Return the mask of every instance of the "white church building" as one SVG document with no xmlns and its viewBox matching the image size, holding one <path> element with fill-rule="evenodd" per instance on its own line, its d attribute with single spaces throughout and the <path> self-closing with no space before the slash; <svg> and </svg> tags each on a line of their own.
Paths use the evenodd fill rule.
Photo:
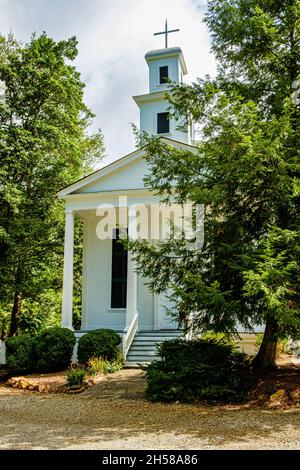
<svg viewBox="0 0 300 470">
<path fill-rule="evenodd" d="M 149 172 L 145 158 L 146 148 L 143 147 L 121 158 L 65 188 L 58 193 L 58 197 L 65 201 L 65 239 L 62 317 L 62 326 L 72 329 L 73 295 L 73 271 L 74 217 L 75 213 L 83 222 L 83 254 L 82 313 L 80 334 L 92 329 L 109 328 L 119 332 L 122 337 L 123 351 L 129 364 L 147 361 L 156 356 L 154 344 L 161 340 L 182 334 L 174 321 L 166 312 L 168 301 L 166 296 L 152 293 L 145 284 L 145 280 L 136 271 L 135 263 L 130 253 L 115 238 L 102 236 L 99 229 L 103 215 L 113 211 L 115 215 L 115 227 L 110 225 L 111 232 L 115 234 L 126 226 L 130 237 L 136 231 L 139 206 L 148 207 L 159 203 L 159 199 L 145 186 L 144 179 Z M 166 77 L 178 84 L 183 82 L 187 69 L 182 51 L 179 47 L 167 47 L 149 52 L 144 56 L 149 69 L 149 93 L 132 97 L 140 110 L 140 130 L 162 139 L 173 147 L 194 150 L 191 127 L 184 132 L 178 129 L 179 124 L 168 113 L 169 103 L 166 99 L 167 86 Z"/>
</svg>

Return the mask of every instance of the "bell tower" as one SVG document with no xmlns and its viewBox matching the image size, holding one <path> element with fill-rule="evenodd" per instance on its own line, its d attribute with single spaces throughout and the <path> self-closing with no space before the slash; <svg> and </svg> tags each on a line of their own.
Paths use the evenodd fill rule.
<svg viewBox="0 0 300 470">
<path fill-rule="evenodd" d="M 185 130 L 178 129 L 182 123 L 170 116 L 169 109 L 170 105 L 166 98 L 166 94 L 170 89 L 169 80 L 177 84 L 183 83 L 184 77 L 188 73 L 182 51 L 179 47 L 168 47 L 168 34 L 180 30 L 174 30 L 168 31 L 167 22 L 166 20 L 165 31 L 154 34 L 156 35 L 165 34 L 165 48 L 150 51 L 144 56 L 149 68 L 149 93 L 133 97 L 140 110 L 140 130 L 148 133 L 154 136 L 163 136 L 185 143 L 191 143 L 191 125 Z"/>
</svg>

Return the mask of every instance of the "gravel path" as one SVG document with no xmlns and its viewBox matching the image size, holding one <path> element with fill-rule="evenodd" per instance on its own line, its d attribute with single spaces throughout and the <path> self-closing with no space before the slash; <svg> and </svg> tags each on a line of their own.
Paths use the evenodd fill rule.
<svg viewBox="0 0 300 470">
<path fill-rule="evenodd" d="M 140 397 L 130 398 L 115 397 L 114 399 L 103 396 L 100 401 L 96 394 L 88 393 L 80 395 L 42 394 L 35 392 L 26 392 L 0 387 L 0 449 L 184 449 L 300 449 L 300 409 L 278 410 L 243 410 L 208 408 L 177 404 L 167 405 L 150 403 Z"/>
</svg>

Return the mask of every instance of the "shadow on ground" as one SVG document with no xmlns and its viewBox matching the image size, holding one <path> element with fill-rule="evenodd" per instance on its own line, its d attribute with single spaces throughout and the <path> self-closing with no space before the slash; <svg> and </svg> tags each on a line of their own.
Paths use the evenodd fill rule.
<svg viewBox="0 0 300 470">
<path fill-rule="evenodd" d="M 36 393 L 6 392 L 0 395 L 1 418 L 0 423 L 0 449 L 6 449 L 202 449 L 253 449 L 257 448 L 280 449 L 300 449 L 300 409 L 279 410 L 223 409 L 177 404 L 153 404 L 142 398 L 143 386 L 137 373 L 119 375 L 117 388 L 113 385 L 115 378 L 111 377 L 104 383 L 100 383 L 80 396 L 58 395 L 44 395 Z"/>
</svg>

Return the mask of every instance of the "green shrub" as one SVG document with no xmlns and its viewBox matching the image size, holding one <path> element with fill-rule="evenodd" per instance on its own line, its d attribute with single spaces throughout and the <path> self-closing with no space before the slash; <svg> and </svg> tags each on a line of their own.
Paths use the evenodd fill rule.
<svg viewBox="0 0 300 470">
<path fill-rule="evenodd" d="M 209 331 L 207 331 L 202 334 L 201 335 L 201 339 L 208 340 L 219 340 L 223 341 L 228 344 L 234 345 L 235 343 L 234 339 L 231 335 L 219 332 Z"/>
<path fill-rule="evenodd" d="M 34 342 L 34 338 L 28 335 L 22 335 L 18 336 L 7 338 L 6 345 L 6 363 L 7 369 L 20 373 L 32 371 L 35 367 Z"/>
<path fill-rule="evenodd" d="M 106 369 L 107 373 L 112 373 L 121 370 L 124 366 L 124 362 L 125 364 L 123 353 L 122 353 L 119 348 L 116 353 L 116 356 L 114 360 L 110 362 L 108 362 Z"/>
<path fill-rule="evenodd" d="M 258 351 L 259 350 L 263 340 L 263 335 L 264 337 L 263 333 L 258 333 L 257 335 L 256 333 L 255 342 L 255 349 L 257 353 Z"/>
<path fill-rule="evenodd" d="M 119 350 L 118 345 L 120 344 L 121 338 L 115 331 L 107 329 L 99 329 L 88 332 L 79 339 L 78 348 L 78 360 L 80 363 L 87 364 L 90 358 L 101 358 L 111 362 L 117 359 Z"/>
<path fill-rule="evenodd" d="M 277 357 L 281 355 L 282 354 L 288 354 L 289 340 L 288 338 L 283 338 L 279 340 L 277 345 L 277 349 L 276 353 Z"/>
<path fill-rule="evenodd" d="M 66 377 L 68 386 L 72 386 L 83 385 L 84 380 L 86 375 L 86 371 L 80 368 L 71 368 L 67 373 Z"/>
<path fill-rule="evenodd" d="M 101 358 L 90 358 L 87 363 L 87 369 L 88 373 L 92 375 L 96 375 L 98 373 L 112 373 L 122 369 L 122 368 L 124 364 L 124 358 L 122 352 L 118 350 L 117 356 L 115 360 L 113 361 L 109 361 L 105 359 Z"/>
<path fill-rule="evenodd" d="M 189 402 L 200 400 L 226 403 L 243 401 L 251 385 L 250 361 L 246 355 L 238 351 L 234 346 L 223 339 L 201 339 L 189 341 L 178 339 L 163 342 L 157 347 L 161 359 L 153 362 L 144 368 L 148 385 L 146 393 L 150 400 L 154 401 L 173 402 L 171 401 Z"/>
<path fill-rule="evenodd" d="M 53 327 L 43 331 L 36 335 L 34 341 L 36 357 L 37 357 L 36 367 L 38 371 L 43 372 L 57 371 L 65 369 L 70 365 L 72 354 L 76 341 L 74 333 L 70 330 L 66 328 Z"/>
<path fill-rule="evenodd" d="M 89 359 L 86 365 L 88 374 L 89 374 L 93 376 L 97 375 L 99 373 L 106 373 L 106 365 L 108 361 L 102 358 L 94 358 L 94 357 Z"/>
</svg>

